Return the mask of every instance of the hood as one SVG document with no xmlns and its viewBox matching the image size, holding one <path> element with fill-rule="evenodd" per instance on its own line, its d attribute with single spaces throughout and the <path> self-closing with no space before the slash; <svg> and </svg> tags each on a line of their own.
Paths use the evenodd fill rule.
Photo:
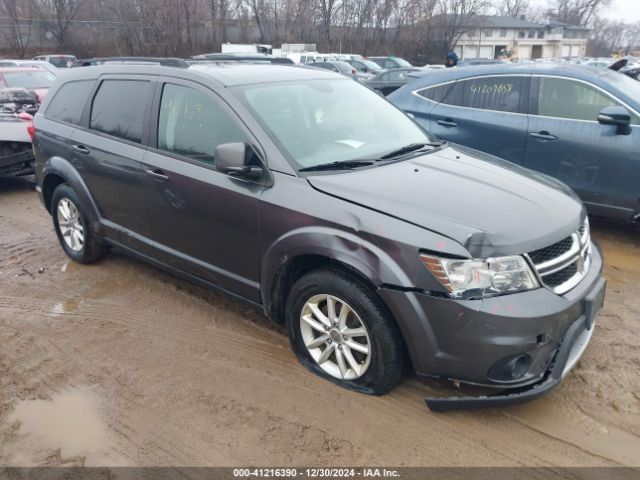
<svg viewBox="0 0 640 480">
<path fill-rule="evenodd" d="M 313 187 L 322 192 L 397 218 L 453 239 L 463 245 L 473 257 L 520 254 L 548 246 L 568 236 L 578 229 L 585 214 L 582 204 L 572 191 L 559 181 L 484 153 L 456 145 L 447 147 L 415 158 L 378 167 L 335 174 L 313 176 L 307 178 Z"/>
</svg>

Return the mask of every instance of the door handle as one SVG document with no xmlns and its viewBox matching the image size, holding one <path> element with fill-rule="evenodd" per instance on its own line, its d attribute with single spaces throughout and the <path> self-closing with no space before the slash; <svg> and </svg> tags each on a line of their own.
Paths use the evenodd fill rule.
<svg viewBox="0 0 640 480">
<path fill-rule="evenodd" d="M 530 133 L 530 137 L 531 137 L 543 142 L 549 141 L 553 141 L 558 139 L 558 137 L 549 133 L 548 131 L 542 131 L 538 132 Z"/>
<path fill-rule="evenodd" d="M 146 174 L 159 181 L 168 181 L 170 177 L 166 175 L 162 170 L 158 169 L 146 169 L 145 172 Z"/>
<path fill-rule="evenodd" d="M 458 124 L 451 119 L 447 118 L 449 119 L 442 120 L 438 120 L 437 123 L 438 124 L 442 126 L 449 127 L 458 127 Z"/>
<path fill-rule="evenodd" d="M 83 154 L 88 154 L 90 153 L 89 149 L 85 146 L 80 144 L 76 144 L 72 146 L 72 149 L 76 152 Z"/>
</svg>

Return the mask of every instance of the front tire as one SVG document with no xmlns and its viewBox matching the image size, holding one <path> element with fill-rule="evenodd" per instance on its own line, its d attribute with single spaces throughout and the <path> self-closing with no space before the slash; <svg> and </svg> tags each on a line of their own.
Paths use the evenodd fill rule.
<svg viewBox="0 0 640 480">
<path fill-rule="evenodd" d="M 56 233 L 63 249 L 69 258 L 80 263 L 91 263 L 103 258 L 106 253 L 106 249 L 102 238 L 92 229 L 81 203 L 75 191 L 68 184 L 61 184 L 55 190 L 52 196 L 51 212 Z"/>
<path fill-rule="evenodd" d="M 353 276 L 338 269 L 318 269 L 304 275 L 294 285 L 288 297 L 286 311 L 287 327 L 292 348 L 303 365 L 314 373 L 345 388 L 369 394 L 378 395 L 387 393 L 400 382 L 403 369 L 403 352 L 401 335 L 395 323 L 389 316 L 382 303 L 369 287 Z"/>
</svg>

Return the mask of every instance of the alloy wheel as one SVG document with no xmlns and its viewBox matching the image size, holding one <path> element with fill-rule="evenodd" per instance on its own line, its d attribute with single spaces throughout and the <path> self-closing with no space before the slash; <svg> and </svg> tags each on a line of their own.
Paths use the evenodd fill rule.
<svg viewBox="0 0 640 480">
<path fill-rule="evenodd" d="M 355 310 L 343 300 L 333 295 L 323 294 L 313 296 L 304 304 L 300 317 L 300 328 L 303 341 L 309 353 L 319 367 L 335 378 L 343 380 L 354 380 L 364 375 L 370 365 L 372 354 L 372 346 L 367 328 Z"/>
<path fill-rule="evenodd" d="M 85 238 L 84 228 L 80 218 L 80 212 L 74 203 L 68 197 L 64 197 L 58 202 L 57 211 L 57 219 L 60 232 L 65 243 L 68 248 L 75 252 L 81 251 L 84 246 Z"/>
</svg>

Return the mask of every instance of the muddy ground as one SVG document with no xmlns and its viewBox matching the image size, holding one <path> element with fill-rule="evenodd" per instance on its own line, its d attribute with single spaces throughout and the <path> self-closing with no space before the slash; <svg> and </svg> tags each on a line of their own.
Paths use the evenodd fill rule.
<svg viewBox="0 0 640 480">
<path fill-rule="evenodd" d="M 295 360 L 284 333 L 245 306 L 175 278 L 132 259 L 114 255 L 95 265 L 83 266 L 69 262 L 58 245 L 48 214 L 42 209 L 29 180 L 0 181 L 0 465 L 140 465 L 221 466 L 257 465 L 534 466 L 579 466 L 640 465 L 640 231 L 603 224 L 594 224 L 593 233 L 605 251 L 608 297 L 592 341 L 580 363 L 555 392 L 531 404 L 497 410 L 433 414 L 423 404 L 424 395 L 454 393 L 436 382 L 422 383 L 410 375 L 389 395 L 375 398 L 347 391 L 312 376 Z"/>
</svg>

